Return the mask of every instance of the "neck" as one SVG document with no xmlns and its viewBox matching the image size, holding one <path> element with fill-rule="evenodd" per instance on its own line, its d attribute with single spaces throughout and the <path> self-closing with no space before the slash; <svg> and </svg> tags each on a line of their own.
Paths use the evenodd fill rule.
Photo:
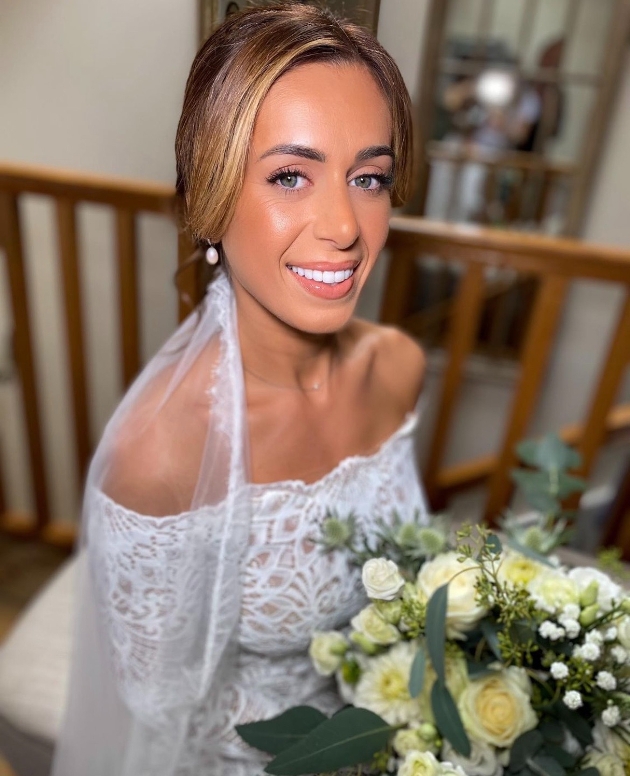
<svg viewBox="0 0 630 776">
<path fill-rule="evenodd" d="M 299 331 L 274 316 L 241 288 L 235 287 L 235 293 L 241 352 L 244 370 L 259 381 L 281 388 L 313 390 L 313 386 L 323 386 L 330 376 L 333 359 L 338 347 L 337 334 L 311 334 Z"/>
</svg>

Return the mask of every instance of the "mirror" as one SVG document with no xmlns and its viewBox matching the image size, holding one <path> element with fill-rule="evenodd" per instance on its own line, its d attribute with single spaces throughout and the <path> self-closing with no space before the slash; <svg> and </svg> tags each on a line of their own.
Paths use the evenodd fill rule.
<svg viewBox="0 0 630 776">
<path fill-rule="evenodd" d="M 422 99 L 419 114 L 422 142 L 421 190 L 412 211 L 434 218 L 564 234 L 576 234 L 612 97 L 627 33 L 628 3 L 622 0 L 434 0 L 427 38 Z"/>
</svg>

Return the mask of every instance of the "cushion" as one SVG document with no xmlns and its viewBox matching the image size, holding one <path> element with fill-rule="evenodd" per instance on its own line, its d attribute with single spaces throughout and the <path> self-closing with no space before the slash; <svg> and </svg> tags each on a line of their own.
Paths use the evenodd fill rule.
<svg viewBox="0 0 630 776">
<path fill-rule="evenodd" d="M 76 559 L 72 558 L 63 565 L 30 604 L 0 647 L 0 715 L 17 730 L 36 737 L 40 740 L 54 742 L 60 730 L 64 712 L 69 678 L 73 620 Z"/>
</svg>

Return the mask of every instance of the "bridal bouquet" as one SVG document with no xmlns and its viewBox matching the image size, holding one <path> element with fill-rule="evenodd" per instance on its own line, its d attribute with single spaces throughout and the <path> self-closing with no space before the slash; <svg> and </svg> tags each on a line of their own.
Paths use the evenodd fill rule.
<svg viewBox="0 0 630 776">
<path fill-rule="evenodd" d="M 265 770 L 271 774 L 347 773 L 416 776 L 618 776 L 630 773 L 630 597 L 604 573 L 593 568 L 566 568 L 544 555 L 559 543 L 566 527 L 559 500 L 579 485 L 565 470 L 575 465 L 574 454 L 552 438 L 520 449 L 540 471 L 523 472 L 538 477 L 538 504 L 548 497 L 538 523 L 524 530 L 507 520 L 509 538 L 505 548 L 497 536 L 483 527 L 462 529 L 451 547 L 444 524 L 427 525 L 397 521 L 382 527 L 374 542 L 356 536 L 354 521 L 331 517 L 323 527 L 326 550 L 342 547 L 362 569 L 362 580 L 369 602 L 343 631 L 315 633 L 309 650 L 316 672 L 335 677 L 344 708 L 330 719 L 311 707 L 296 707 L 274 719 L 241 726 L 237 730 L 246 742 L 275 756 Z"/>
</svg>

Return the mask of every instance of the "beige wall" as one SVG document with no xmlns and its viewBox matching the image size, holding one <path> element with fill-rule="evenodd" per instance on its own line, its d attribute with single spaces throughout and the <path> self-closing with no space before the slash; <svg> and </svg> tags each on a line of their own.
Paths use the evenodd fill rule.
<svg viewBox="0 0 630 776">
<path fill-rule="evenodd" d="M 194 0 L 18 0 L 0 0 L 0 158 L 173 182 L 173 139 L 187 70 L 195 51 L 196 9 Z M 32 201 L 27 207 L 28 246 L 33 259 L 29 271 L 37 338 L 37 362 L 40 381 L 46 385 L 46 400 L 43 407 L 55 516 L 65 518 L 77 510 L 69 473 L 72 454 L 62 329 L 58 324 L 60 291 L 56 272 L 51 214 L 42 202 Z M 117 329 L 111 315 L 115 294 L 111 232 L 107 215 L 95 208 L 81 215 L 82 241 L 89 259 L 84 268 L 84 282 L 89 318 L 90 382 L 94 403 L 94 426 L 100 430 L 118 397 Z M 571 419 L 582 404 L 611 318 L 611 296 L 607 289 L 586 287 L 575 290 L 563 322 L 562 346 L 536 426 L 545 429 L 559 418 Z M 630 245 L 630 221 L 626 212 L 630 182 L 630 153 L 623 143 L 630 124 L 630 67 L 628 63 L 584 233 L 593 239 Z M 142 288 L 150 300 L 143 324 L 145 356 L 151 354 L 175 323 L 175 304 L 170 282 L 175 245 L 173 231 L 147 218 L 142 225 Z M 486 451 L 499 436 L 501 414 L 508 405 L 507 381 L 482 372 L 471 374 L 460 412 L 463 421 L 452 444 L 451 458 Z M 397 60 L 412 94 L 416 94 L 428 0 L 382 0 L 379 37 Z M 14 384 L 0 384 L 0 439 L 11 470 L 9 486 L 11 505 L 19 509 L 30 506 L 19 405 Z M 6 280 L 0 272 L 0 374 L 9 324 Z M 361 307 L 366 314 L 376 314 L 384 263 Z M 439 367 L 428 382 L 433 395 L 439 389 Z"/>
</svg>

